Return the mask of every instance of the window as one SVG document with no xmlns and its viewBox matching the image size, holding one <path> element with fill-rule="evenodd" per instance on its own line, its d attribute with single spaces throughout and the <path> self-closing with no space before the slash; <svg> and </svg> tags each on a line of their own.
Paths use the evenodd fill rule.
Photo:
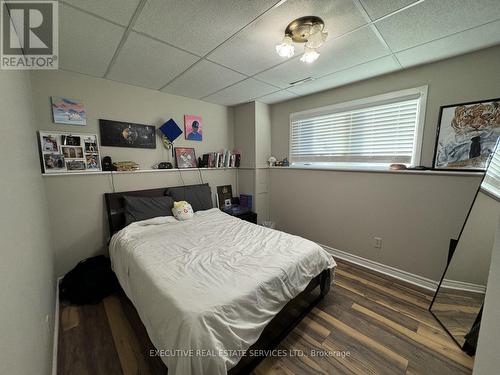
<svg viewBox="0 0 500 375">
<path fill-rule="evenodd" d="M 392 163 L 398 163 L 419 165 L 427 87 L 428 86 L 400 91 L 359 100 L 292 114 L 290 128 L 290 162 L 294 164 L 330 164 L 334 166 L 386 166 Z"/>
<path fill-rule="evenodd" d="M 482 189 L 491 194 L 498 199 L 500 199 L 500 144 L 499 144 L 496 151 L 493 156 L 490 162 L 483 182 L 481 186 Z"/>
</svg>

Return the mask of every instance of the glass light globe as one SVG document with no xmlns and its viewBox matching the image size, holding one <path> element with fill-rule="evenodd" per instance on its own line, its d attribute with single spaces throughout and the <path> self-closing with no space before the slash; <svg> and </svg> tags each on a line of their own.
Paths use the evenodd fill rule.
<svg viewBox="0 0 500 375">
<path fill-rule="evenodd" d="M 306 63 L 309 64 L 317 60 L 320 55 L 315 49 L 307 47 L 305 47 L 305 51 L 300 60 L 301 61 Z"/>
<path fill-rule="evenodd" d="M 323 32 L 319 30 L 315 32 L 310 34 L 306 43 L 305 46 L 311 48 L 316 49 L 320 47 L 326 40 L 328 34 L 327 32 Z"/>
<path fill-rule="evenodd" d="M 286 58 L 291 58 L 294 54 L 294 47 L 292 43 L 292 40 L 290 36 L 284 36 L 282 43 L 276 46 L 276 50 L 279 56 Z"/>
</svg>

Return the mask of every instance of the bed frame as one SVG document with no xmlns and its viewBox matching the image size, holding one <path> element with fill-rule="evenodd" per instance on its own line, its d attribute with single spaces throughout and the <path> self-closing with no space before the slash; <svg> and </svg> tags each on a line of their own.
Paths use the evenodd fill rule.
<svg viewBox="0 0 500 375">
<path fill-rule="evenodd" d="M 329 292 L 332 281 L 333 272 L 327 269 L 312 279 L 304 291 L 285 305 L 281 311 L 274 317 L 266 327 L 256 343 L 249 348 L 247 352 L 260 353 L 257 351 L 273 350 L 293 329 L 317 304 Z M 114 193 L 105 193 L 105 199 L 108 218 L 109 228 L 111 236 L 123 228 L 125 223 L 124 196 L 155 197 L 159 197 L 164 196 L 167 188 L 158 188 L 145 190 L 129 191 Z M 237 365 L 227 373 L 231 375 L 240 374 L 249 374 L 266 356 L 244 356 Z"/>
</svg>

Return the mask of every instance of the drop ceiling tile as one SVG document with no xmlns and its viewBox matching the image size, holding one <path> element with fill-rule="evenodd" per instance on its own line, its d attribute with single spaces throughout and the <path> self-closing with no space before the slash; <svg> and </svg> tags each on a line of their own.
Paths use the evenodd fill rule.
<svg viewBox="0 0 500 375">
<path fill-rule="evenodd" d="M 298 97 L 299 96 L 294 93 L 286 90 L 281 90 L 258 98 L 257 97 L 257 101 L 268 104 L 272 104 Z"/>
<path fill-rule="evenodd" d="M 226 42 L 209 55 L 208 59 L 217 62 L 251 76 L 284 60 L 276 54 L 275 46 L 283 39 L 284 31 L 289 22 L 301 16 L 312 14 L 321 16 L 325 23 L 330 39 L 355 29 L 367 22 L 352 0 L 318 0 L 314 1 L 306 0 L 289 0 L 282 5 L 271 10 L 258 20 L 246 28 L 233 38 Z M 296 44 L 296 49 L 300 53 L 303 47 Z"/>
<path fill-rule="evenodd" d="M 110 1 L 96 0 L 63 0 L 67 3 L 84 10 L 120 24 L 126 26 L 128 25 L 138 5 L 140 0 L 114 0 Z"/>
<path fill-rule="evenodd" d="M 396 54 L 403 67 L 408 67 L 451 57 L 498 44 L 500 44 L 500 21 L 496 21 L 488 24 L 459 33 L 415 47 Z"/>
<path fill-rule="evenodd" d="M 256 78 L 283 88 L 287 88 L 291 82 L 295 82 L 308 77 L 318 77 L 372 60 L 389 54 L 389 52 L 376 35 L 369 25 L 349 34 L 333 40 L 328 41 L 318 50 L 321 54 L 317 61 L 310 64 L 303 63 L 297 58 L 291 60 L 287 62 L 257 75 Z"/>
<path fill-rule="evenodd" d="M 500 8 L 498 0 L 440 0 L 438 1 L 426 1 L 377 22 L 376 26 L 393 51 L 399 51 L 405 49 L 489 22 L 500 19 Z"/>
<path fill-rule="evenodd" d="M 305 95 L 325 90 L 362 80 L 398 70 L 402 68 L 397 63 L 392 56 L 386 56 L 354 67 L 331 74 L 306 83 L 289 88 L 288 90 L 299 95 Z"/>
<path fill-rule="evenodd" d="M 59 9 L 60 14 L 59 37 L 59 64 L 60 68 L 100 77 L 103 76 L 125 31 L 123 27 L 118 26 L 65 5 L 61 3 Z"/>
<path fill-rule="evenodd" d="M 375 20 L 388 14 L 398 10 L 404 7 L 416 2 L 418 0 L 383 0 L 385 1 L 377 0 L 360 0 L 363 6 L 372 20 Z"/>
<path fill-rule="evenodd" d="M 198 99 L 208 95 L 230 85 L 246 78 L 246 76 L 211 62 L 205 60 L 201 60 L 180 76 L 173 81 L 161 91 L 168 92 L 174 94 Z"/>
<path fill-rule="evenodd" d="M 176 76 L 181 73 L 199 59 L 195 56 L 170 46 L 147 37 L 131 32 L 126 41 L 109 73 L 106 78 L 127 83 L 138 86 L 155 89 L 159 89 Z"/>
<path fill-rule="evenodd" d="M 244 1 L 226 0 L 209 1 L 189 0 L 148 0 L 133 29 L 152 36 L 199 55 L 204 55 L 221 43 L 241 28 L 273 5 L 277 1 L 261 0 Z"/>
<path fill-rule="evenodd" d="M 224 105 L 234 105 L 246 102 L 270 93 L 276 91 L 276 87 L 267 84 L 251 78 L 245 80 L 206 97 L 202 100 L 209 102 Z"/>
</svg>

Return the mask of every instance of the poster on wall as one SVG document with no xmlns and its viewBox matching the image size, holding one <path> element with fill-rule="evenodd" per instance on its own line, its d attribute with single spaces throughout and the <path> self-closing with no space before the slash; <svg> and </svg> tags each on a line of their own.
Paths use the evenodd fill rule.
<svg viewBox="0 0 500 375">
<path fill-rule="evenodd" d="M 495 99 L 444 106 L 440 108 L 439 120 L 433 167 L 434 169 L 453 170 L 484 171 L 487 165 L 488 160 L 494 149 L 500 134 L 500 99 Z"/>
<path fill-rule="evenodd" d="M 156 130 L 155 126 L 116 121 L 111 120 L 99 119 L 100 129 L 101 145 L 104 146 L 120 147 L 141 148 L 156 149 Z"/>
<path fill-rule="evenodd" d="M 202 141 L 203 136 L 202 133 L 203 132 L 202 127 L 202 119 L 200 116 L 190 115 L 184 115 L 185 137 L 186 140 L 197 141 Z"/>
<path fill-rule="evenodd" d="M 86 125 L 86 112 L 83 104 L 81 101 L 77 100 L 60 97 L 52 96 L 51 98 L 51 102 L 53 118 L 53 122 L 56 123 L 71 125 L 79 125 L 83 126 Z"/>
<path fill-rule="evenodd" d="M 87 171 L 93 172 L 101 170 L 100 154 L 98 144 L 98 138 L 96 134 L 52 132 L 39 131 L 39 148 L 41 159 L 42 173 L 46 174 L 55 173 L 67 173 Z"/>
</svg>

